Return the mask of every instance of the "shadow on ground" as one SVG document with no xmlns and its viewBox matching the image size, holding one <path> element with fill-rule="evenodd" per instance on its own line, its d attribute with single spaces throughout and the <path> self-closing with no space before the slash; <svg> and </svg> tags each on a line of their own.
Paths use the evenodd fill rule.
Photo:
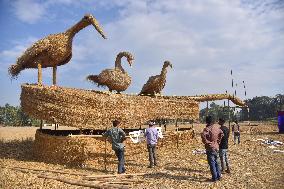
<svg viewBox="0 0 284 189">
<path fill-rule="evenodd" d="M 33 148 L 34 140 L 31 138 L 26 138 L 26 139 L 5 141 L 4 140 L 0 140 L 0 159 L 9 158 L 22 161 L 33 161 L 35 160 L 33 154 Z"/>
</svg>

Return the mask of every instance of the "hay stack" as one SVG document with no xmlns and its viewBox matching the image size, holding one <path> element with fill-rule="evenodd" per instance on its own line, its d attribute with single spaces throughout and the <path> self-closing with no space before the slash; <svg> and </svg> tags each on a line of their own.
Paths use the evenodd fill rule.
<svg viewBox="0 0 284 189">
<path fill-rule="evenodd" d="M 54 136 L 46 134 L 41 133 L 38 129 L 35 136 L 34 149 L 34 153 L 38 160 L 51 163 L 54 163 L 80 166 L 87 163 L 91 163 L 93 167 L 94 166 L 99 169 L 104 169 L 105 160 L 107 164 L 115 162 L 116 158 L 113 151 L 112 151 L 110 142 L 106 141 L 106 152 L 105 149 L 105 138 L 99 137 L 78 137 L 58 136 Z M 193 133 L 191 129 L 190 131 L 178 132 L 171 132 L 167 133 L 165 137 L 159 140 L 158 147 L 161 148 L 176 148 L 178 142 L 180 146 L 181 145 L 188 144 L 193 137 Z M 146 145 L 145 141 L 137 144 L 133 143 L 130 138 L 127 138 L 125 142 L 124 141 L 126 153 L 125 154 L 127 160 L 136 160 L 143 151 L 147 151 Z"/>
</svg>

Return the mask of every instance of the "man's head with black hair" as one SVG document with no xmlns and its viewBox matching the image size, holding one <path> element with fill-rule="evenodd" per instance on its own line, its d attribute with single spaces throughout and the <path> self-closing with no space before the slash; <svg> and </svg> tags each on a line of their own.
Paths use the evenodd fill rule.
<svg viewBox="0 0 284 189">
<path fill-rule="evenodd" d="M 214 120 L 213 116 L 210 115 L 206 117 L 206 124 L 208 125 L 212 125 L 214 122 Z"/>
<path fill-rule="evenodd" d="M 219 118 L 218 124 L 221 125 L 223 125 L 225 122 L 226 121 L 222 118 Z"/>
<path fill-rule="evenodd" d="M 120 123 L 120 121 L 116 120 L 115 120 L 112 122 L 114 127 L 117 127 Z"/>
</svg>

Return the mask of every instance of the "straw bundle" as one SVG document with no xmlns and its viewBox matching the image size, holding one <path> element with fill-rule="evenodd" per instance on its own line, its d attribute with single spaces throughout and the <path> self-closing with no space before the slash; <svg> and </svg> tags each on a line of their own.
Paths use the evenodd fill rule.
<svg viewBox="0 0 284 189">
<path fill-rule="evenodd" d="M 21 105 L 24 111 L 31 116 L 40 119 L 65 125 L 72 126 L 79 128 L 89 128 L 102 129 L 109 128 L 113 119 L 120 119 L 122 123 L 122 127 L 129 128 L 137 128 L 148 120 L 162 118 L 177 119 L 175 118 L 190 119 L 198 119 L 199 115 L 199 103 L 196 101 L 189 98 L 185 99 L 180 99 L 159 97 L 155 97 L 131 95 L 106 93 L 94 91 L 58 87 L 56 88 L 46 86 L 42 87 L 35 85 L 22 85 L 21 101 Z"/>
<path fill-rule="evenodd" d="M 108 140 L 105 144 L 105 138 L 99 136 L 90 138 L 85 136 L 80 137 L 56 136 L 44 134 L 38 129 L 35 136 L 34 149 L 34 153 L 38 160 L 51 163 L 57 163 L 62 164 L 75 165 L 80 166 L 89 162 L 94 166 L 103 169 L 105 164 L 113 163 L 116 158 L 113 151 L 112 151 L 110 142 Z M 159 140 L 158 144 L 158 148 L 172 148 L 176 147 L 176 144 L 183 145 L 187 144 L 194 137 L 191 129 L 190 131 L 176 132 L 171 132 L 167 133 L 165 137 Z M 126 159 L 130 160 L 130 159 L 134 160 L 138 158 L 142 151 L 147 151 L 145 141 L 137 144 L 134 144 L 128 137 L 125 142 L 125 153 Z"/>
</svg>

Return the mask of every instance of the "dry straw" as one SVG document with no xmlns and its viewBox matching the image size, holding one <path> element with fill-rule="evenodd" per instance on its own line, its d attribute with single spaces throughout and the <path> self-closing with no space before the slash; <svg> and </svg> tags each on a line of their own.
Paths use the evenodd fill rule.
<svg viewBox="0 0 284 189">
<path fill-rule="evenodd" d="M 126 128 L 136 128 L 151 119 L 164 118 L 175 119 L 179 118 L 184 119 L 198 119 L 199 115 L 199 102 L 189 98 L 180 99 L 172 97 L 155 97 L 107 93 L 95 91 L 75 89 L 71 88 L 54 87 L 31 85 L 22 85 L 21 101 L 21 105 L 24 111 L 31 116 L 36 118 L 69 126 L 73 126 L 79 128 L 87 128 L 102 129 L 109 128 L 114 119 L 120 119 L 122 122 L 122 126 Z"/>
<path fill-rule="evenodd" d="M 62 33 L 48 35 L 48 36 L 36 42 L 29 48 L 23 53 L 23 55 L 18 58 L 16 64 L 10 66 L 8 70 L 12 78 L 17 77 L 20 72 L 25 69 L 34 68 L 38 68 L 39 72 L 38 77 L 39 84 L 42 84 L 41 68 L 53 67 L 53 84 L 56 84 L 56 67 L 63 65 L 69 62 L 72 56 L 72 42 L 74 35 L 84 28 L 90 25 L 93 25 L 97 31 L 101 34 L 103 38 L 106 38 L 105 35 L 98 22 L 91 14 L 87 14 L 76 24 Z"/>
<path fill-rule="evenodd" d="M 103 129 L 111 127 L 113 119 L 120 119 L 124 128 L 137 128 L 148 120 L 161 118 L 176 119 L 191 119 L 195 120 L 199 118 L 199 102 L 216 100 L 229 99 L 239 106 L 245 106 L 244 102 L 237 98 L 227 94 L 220 94 L 196 96 L 154 96 L 156 97 L 108 93 L 95 91 L 75 89 L 71 88 L 41 86 L 35 85 L 22 85 L 21 101 L 21 105 L 24 111 L 31 116 L 40 119 L 69 126 L 73 126 L 79 128 L 86 128 Z"/>
<path fill-rule="evenodd" d="M 165 87 L 166 81 L 167 67 L 169 67 L 169 65 L 172 69 L 172 65 L 169 61 L 165 61 L 163 65 L 161 73 L 158 75 L 149 77 L 148 81 L 144 84 L 142 89 L 140 93 L 140 94 L 147 95 L 152 95 L 161 94 L 162 89 Z"/>
<path fill-rule="evenodd" d="M 116 158 L 112 150 L 110 142 L 105 143 L 105 138 L 99 136 L 90 138 L 85 136 L 81 137 L 55 136 L 44 134 L 37 130 L 35 138 L 34 149 L 34 153 L 38 160 L 46 162 L 64 164 L 75 165 L 80 166 L 84 164 L 91 164 L 99 169 L 105 169 L 105 164 L 109 165 L 111 162 L 115 161 Z M 167 132 L 166 136 L 162 139 L 160 139 L 158 144 L 159 150 L 170 148 L 175 148 L 179 146 L 188 144 L 194 136 L 193 130 L 187 130 L 189 131 L 177 132 L 173 131 Z M 146 146 L 145 142 L 135 144 L 127 137 L 126 141 L 124 142 L 126 151 L 126 159 L 130 160 L 131 159 L 136 160 L 141 152 L 146 151 Z"/>
<path fill-rule="evenodd" d="M 106 69 L 102 71 L 99 75 L 91 75 L 87 76 L 87 80 L 91 81 L 95 83 L 99 86 L 104 86 L 108 87 L 110 91 L 115 90 L 120 93 L 121 91 L 125 91 L 129 86 L 131 83 L 131 78 L 128 74 L 123 68 L 121 64 L 121 61 L 122 57 L 126 57 L 129 64 L 131 66 L 134 59 L 133 55 L 129 52 L 121 52 L 117 55 L 115 63 L 115 68 L 113 69 Z"/>
</svg>

